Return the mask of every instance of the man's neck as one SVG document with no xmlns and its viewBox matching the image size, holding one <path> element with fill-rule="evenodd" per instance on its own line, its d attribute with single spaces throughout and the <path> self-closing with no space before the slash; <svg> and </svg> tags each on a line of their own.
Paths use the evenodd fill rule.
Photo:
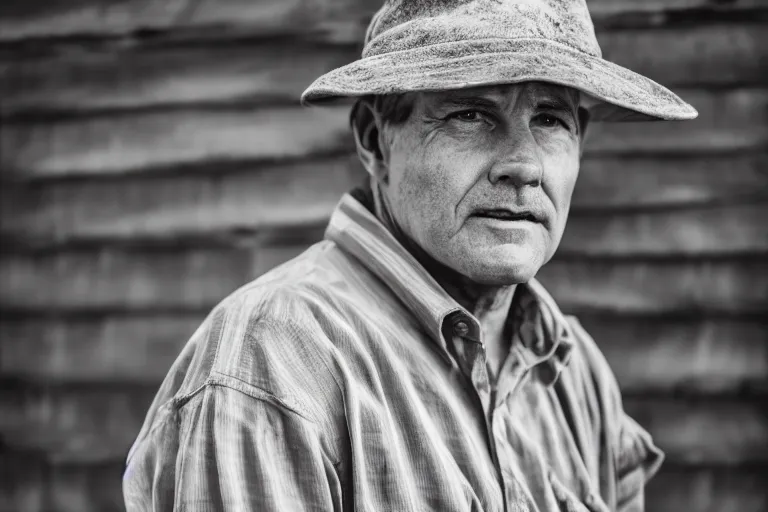
<svg viewBox="0 0 768 512">
<path fill-rule="evenodd" d="M 476 317 L 481 327 L 483 344 L 485 349 L 487 367 L 491 375 L 491 383 L 495 381 L 511 347 L 512 334 L 510 330 L 515 328 L 508 320 L 517 285 L 503 286 L 494 286 L 477 283 L 447 267 L 434 259 L 416 244 L 401 234 L 395 235 L 398 240 L 430 274 L 452 298 Z"/>
<path fill-rule="evenodd" d="M 510 337 L 505 328 L 517 285 L 489 285 L 476 282 L 450 268 L 433 258 L 401 231 L 383 201 L 375 201 L 374 213 L 405 249 L 415 258 L 452 298 L 478 319 L 483 330 L 483 337 L 488 349 L 489 358 L 502 357 L 507 347 L 504 341 Z"/>
<path fill-rule="evenodd" d="M 415 258 L 450 296 L 471 313 L 483 324 L 485 319 L 496 317 L 501 311 L 505 317 L 511 305 L 517 285 L 498 286 L 479 283 L 472 280 L 437 261 L 429 255 L 415 243 L 401 236 L 397 239 Z"/>
</svg>

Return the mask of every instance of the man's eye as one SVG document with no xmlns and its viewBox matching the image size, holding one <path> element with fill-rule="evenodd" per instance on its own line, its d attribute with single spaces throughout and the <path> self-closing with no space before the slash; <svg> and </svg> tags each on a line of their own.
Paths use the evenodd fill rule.
<svg viewBox="0 0 768 512">
<path fill-rule="evenodd" d="M 449 115 L 449 118 L 457 119 L 463 121 L 470 122 L 481 121 L 481 115 L 479 111 L 473 110 L 467 110 L 453 113 Z"/>
<path fill-rule="evenodd" d="M 565 123 L 554 115 L 546 114 L 540 114 L 535 117 L 537 123 L 545 127 L 554 127 L 560 125 L 568 129 L 568 127 Z"/>
</svg>

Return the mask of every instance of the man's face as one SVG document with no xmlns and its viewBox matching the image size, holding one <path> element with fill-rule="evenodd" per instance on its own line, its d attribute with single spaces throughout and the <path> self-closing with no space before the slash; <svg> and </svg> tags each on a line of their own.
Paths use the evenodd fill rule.
<svg viewBox="0 0 768 512">
<path fill-rule="evenodd" d="M 529 82 L 521 84 L 415 94 L 412 113 L 403 124 L 391 128 L 387 154 L 388 179 L 381 188 L 391 207 L 391 213 L 402 232 L 434 259 L 478 283 L 504 285 L 526 282 L 552 257 L 562 237 L 579 168 L 581 136 L 578 114 L 578 95 L 571 89 L 554 85 Z"/>
</svg>

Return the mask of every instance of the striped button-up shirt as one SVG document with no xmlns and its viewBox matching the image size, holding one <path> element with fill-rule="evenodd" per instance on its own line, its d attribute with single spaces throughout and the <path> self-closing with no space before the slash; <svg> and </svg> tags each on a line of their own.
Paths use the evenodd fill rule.
<svg viewBox="0 0 768 512">
<path fill-rule="evenodd" d="M 217 306 L 194 334 L 170 370 L 149 411 L 145 423 L 128 456 L 123 485 L 127 511 L 485 511 L 489 512 L 642 510 L 644 485 L 663 459 L 647 433 L 623 412 L 617 384 L 598 348 L 574 318 L 564 316 L 542 286 L 534 280 L 519 286 L 513 313 L 518 327 L 502 369 L 492 385 L 486 365 L 479 321 L 447 294 L 362 203 L 346 194 L 332 215 L 324 241 L 238 290 Z"/>
</svg>

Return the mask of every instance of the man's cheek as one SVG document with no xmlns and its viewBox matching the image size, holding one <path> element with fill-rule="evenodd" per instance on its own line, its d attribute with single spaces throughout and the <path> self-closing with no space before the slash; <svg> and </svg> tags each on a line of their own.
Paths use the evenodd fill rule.
<svg viewBox="0 0 768 512">
<path fill-rule="evenodd" d="M 430 226 L 436 222 L 431 217 L 440 201 L 433 195 L 440 190 L 428 178 L 428 173 L 421 169 L 412 169 L 402 176 L 402 180 L 398 184 L 398 202 L 392 205 L 397 209 L 393 212 L 401 227 L 405 228 L 411 237 L 420 242 L 424 242 L 425 235 L 430 230 Z"/>
<path fill-rule="evenodd" d="M 558 213 L 551 223 L 547 235 L 545 253 L 545 262 L 553 257 L 561 241 L 566 226 L 567 218 L 567 206 L 566 211 Z"/>
<path fill-rule="evenodd" d="M 555 214 L 558 218 L 567 216 L 569 209 L 578 174 L 578 166 L 574 166 L 573 161 L 568 160 L 557 162 L 549 167 L 556 170 L 548 174 L 545 178 L 545 190 L 555 208 Z"/>
<path fill-rule="evenodd" d="M 402 187 L 403 197 L 413 209 L 427 213 L 434 213 L 434 209 L 440 205 L 443 199 L 442 194 L 444 191 L 445 183 L 441 184 L 440 173 L 439 169 L 424 167 L 413 168 L 405 177 Z"/>
</svg>

